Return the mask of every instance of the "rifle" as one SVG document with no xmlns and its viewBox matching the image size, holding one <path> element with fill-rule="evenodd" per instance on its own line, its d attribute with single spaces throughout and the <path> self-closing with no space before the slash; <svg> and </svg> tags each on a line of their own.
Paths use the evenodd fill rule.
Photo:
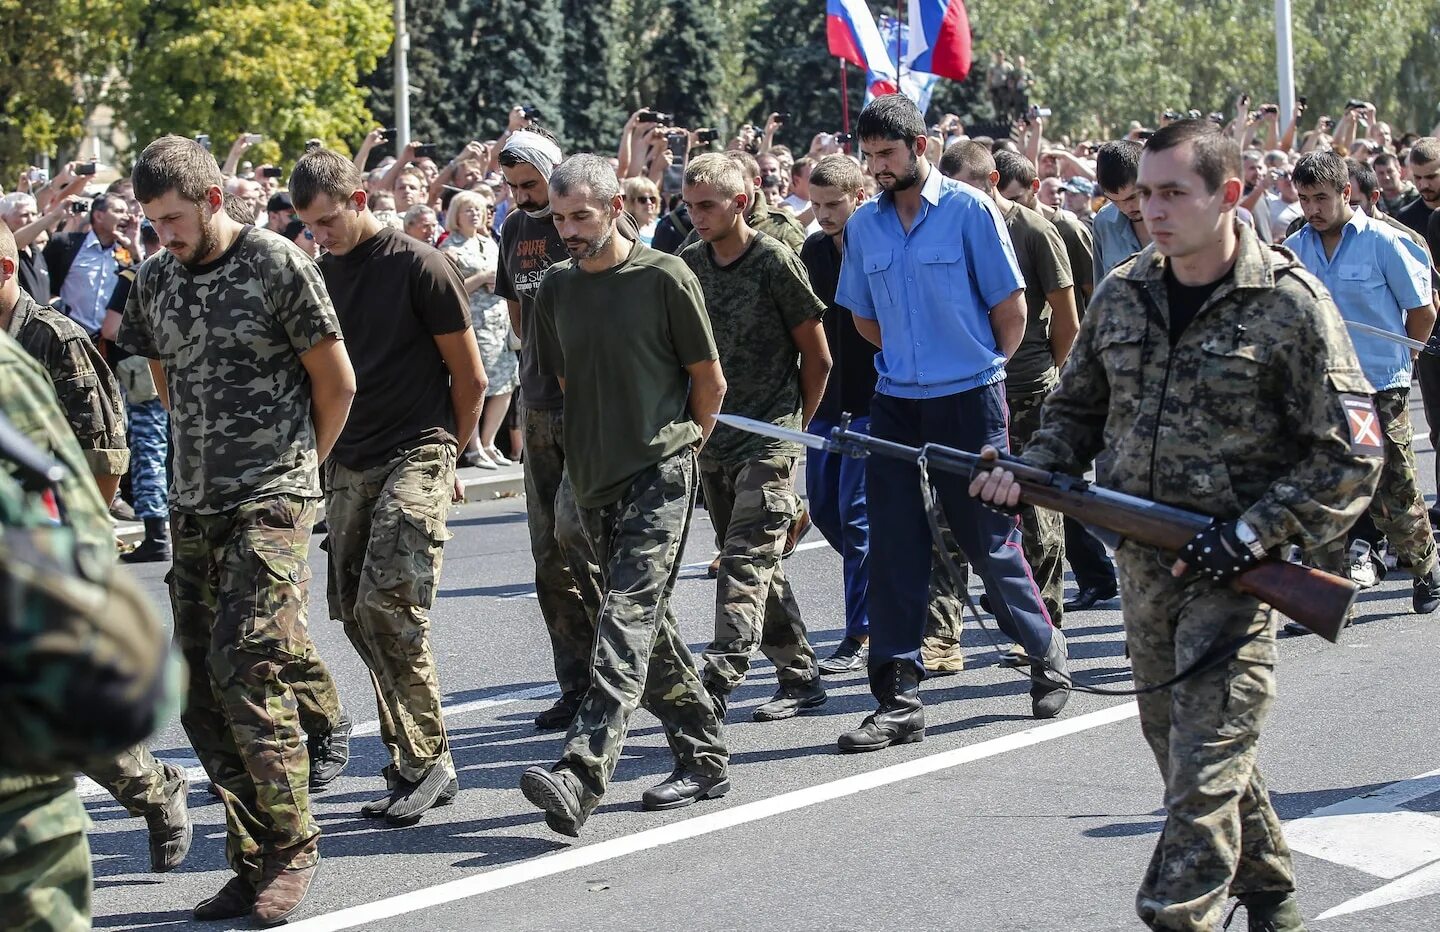
<svg viewBox="0 0 1440 932">
<path fill-rule="evenodd" d="M 979 469 L 1002 467 L 1014 474 L 1023 503 L 1055 511 L 1133 541 L 1170 552 L 1179 552 L 1195 535 L 1213 523 L 1212 517 L 1092 485 L 1082 478 L 1040 469 L 1002 452 L 994 461 L 964 450 L 933 444 L 916 448 L 849 430 L 848 419 L 827 438 L 733 415 L 719 414 L 716 420 L 734 428 L 851 457 L 878 455 L 899 459 L 969 479 Z M 1353 582 L 1316 569 L 1276 559 L 1267 559 L 1231 580 L 1234 589 L 1266 603 L 1324 639 L 1337 643 L 1358 588 Z"/>
<path fill-rule="evenodd" d="M 1423 343 L 1404 335 L 1362 323 L 1346 320 L 1346 325 L 1353 331 L 1370 335 L 1411 349 L 1420 353 L 1435 356 L 1440 356 L 1440 334 L 1432 335 L 1428 342 Z"/>
</svg>

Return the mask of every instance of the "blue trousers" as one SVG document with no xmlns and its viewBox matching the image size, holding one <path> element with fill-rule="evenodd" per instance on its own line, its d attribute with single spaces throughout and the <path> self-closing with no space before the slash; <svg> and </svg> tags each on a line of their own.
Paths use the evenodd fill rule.
<svg viewBox="0 0 1440 932">
<path fill-rule="evenodd" d="M 882 456 L 869 456 L 865 462 L 871 538 L 876 558 L 870 562 L 870 668 L 873 691 L 876 672 L 892 662 L 912 663 L 923 678 L 920 650 L 926 623 L 932 547 L 919 486 L 919 471 L 916 464 Z M 1034 657 L 1046 656 L 1054 631 L 1030 569 L 1022 554 L 1020 520 L 986 509 L 968 494 L 969 477 L 931 471 L 932 484 L 958 545 L 983 582 L 1001 630 Z M 871 435 L 916 447 L 929 442 L 977 452 L 986 443 L 1008 452 L 1008 417 L 1003 382 L 948 396 L 925 399 L 902 399 L 876 394 L 871 407 Z"/>
<path fill-rule="evenodd" d="M 137 518 L 166 518 L 169 514 L 167 491 L 168 414 L 158 399 L 128 404 L 128 424 L 130 436 L 132 494 Z"/>
<path fill-rule="evenodd" d="M 808 450 L 806 456 L 806 490 L 812 521 L 828 542 L 842 556 L 845 609 L 845 632 L 847 637 L 859 639 L 868 635 L 869 625 L 867 607 L 869 540 L 865 478 L 866 460 L 822 451 Z M 811 421 L 810 433 L 826 437 L 838 423 L 818 420 Z M 868 433 L 870 418 L 852 418 L 851 428 L 863 433 Z"/>
</svg>

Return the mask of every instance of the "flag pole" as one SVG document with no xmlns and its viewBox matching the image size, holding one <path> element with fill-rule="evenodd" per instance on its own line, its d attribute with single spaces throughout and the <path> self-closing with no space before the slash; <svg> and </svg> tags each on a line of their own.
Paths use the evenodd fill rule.
<svg viewBox="0 0 1440 932">
<path fill-rule="evenodd" d="M 840 58 L 842 115 L 843 127 L 843 132 L 848 135 L 851 131 L 848 101 L 848 63 L 844 58 Z M 844 149 L 849 150 L 849 146 L 847 143 Z"/>
<path fill-rule="evenodd" d="M 904 29 L 904 20 L 903 16 L 904 0 L 896 0 L 896 41 L 895 45 L 896 63 L 896 79 L 897 91 L 900 90 L 903 74 L 905 51 L 901 39 Z"/>
</svg>

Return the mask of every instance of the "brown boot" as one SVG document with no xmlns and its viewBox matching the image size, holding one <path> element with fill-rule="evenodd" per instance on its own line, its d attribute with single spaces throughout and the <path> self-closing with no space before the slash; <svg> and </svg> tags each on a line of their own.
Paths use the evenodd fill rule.
<svg viewBox="0 0 1440 932">
<path fill-rule="evenodd" d="M 235 876 L 229 879 L 219 892 L 198 904 L 193 911 L 193 917 L 199 921 L 213 921 L 240 917 L 249 914 L 254 907 L 256 894 L 254 886 L 243 877 Z"/>
<path fill-rule="evenodd" d="M 317 852 L 315 863 L 305 867 L 292 866 L 296 856 L 287 853 L 278 855 L 270 855 L 265 858 L 261 880 L 257 886 L 253 910 L 251 914 L 253 924 L 260 927 L 269 927 L 287 922 L 289 918 L 301 905 L 311 885 L 319 863 Z"/>
</svg>

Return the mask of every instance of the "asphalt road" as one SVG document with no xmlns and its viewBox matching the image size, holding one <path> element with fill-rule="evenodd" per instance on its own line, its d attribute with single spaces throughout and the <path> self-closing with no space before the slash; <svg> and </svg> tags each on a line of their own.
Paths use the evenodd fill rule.
<svg viewBox="0 0 1440 932">
<path fill-rule="evenodd" d="M 1025 682 L 996 663 L 1000 654 L 978 627 L 967 630 L 967 670 L 923 684 L 928 730 L 925 742 L 867 755 L 840 755 L 833 742 L 873 707 L 862 675 L 832 678 L 828 705 L 796 720 L 757 725 L 749 713 L 775 690 L 774 670 L 761 659 L 732 702 L 727 728 L 734 789 L 727 797 L 673 813 L 643 813 L 638 796 L 672 768 L 657 722 L 638 712 L 613 787 L 577 842 L 554 835 L 516 789 L 524 767 L 556 758 L 562 737 L 534 731 L 530 719 L 554 697 L 548 645 L 533 590 L 523 499 L 467 505 L 454 512 L 433 633 L 462 793 L 415 827 L 395 830 L 360 818 L 357 806 L 383 791 L 373 697 L 364 669 L 326 609 L 323 584 L 311 588 L 312 635 L 359 727 L 348 771 L 314 802 L 322 830 L 322 868 L 295 929 L 460 930 L 814 930 L 1134 930 L 1133 894 L 1163 820 L 1161 783 L 1129 700 L 1076 695 L 1060 719 L 1040 724 L 1029 718 Z M 1283 640 L 1279 699 L 1262 743 L 1261 764 L 1294 851 L 1302 908 L 1314 930 L 1434 930 L 1440 920 L 1440 783 L 1434 734 L 1434 673 L 1440 666 L 1440 617 L 1411 615 L 1409 576 L 1395 575 L 1361 597 L 1359 621 L 1336 647 L 1310 637 Z M 190 908 L 225 882 L 223 811 L 195 781 L 190 796 L 197 840 L 186 863 L 172 875 L 149 875 L 144 825 L 91 786 L 96 929 L 225 928 L 190 921 Z M 786 564 L 821 656 L 840 639 L 843 625 L 839 560 L 814 532 Z M 1119 685 L 1128 682 L 1117 602 L 1066 618 L 1075 673 Z M 686 637 L 698 653 L 712 630 L 714 588 L 702 569 L 713 554 L 706 515 L 699 510 L 675 604 Z M 153 741 L 158 756 L 183 760 L 191 754 L 177 722 Z M 147 590 L 163 602 L 162 565 L 137 570 Z M 1425 492 L 1433 499 L 1433 452 L 1418 439 Z M 325 554 L 312 544 L 315 578 L 323 581 Z"/>
</svg>

